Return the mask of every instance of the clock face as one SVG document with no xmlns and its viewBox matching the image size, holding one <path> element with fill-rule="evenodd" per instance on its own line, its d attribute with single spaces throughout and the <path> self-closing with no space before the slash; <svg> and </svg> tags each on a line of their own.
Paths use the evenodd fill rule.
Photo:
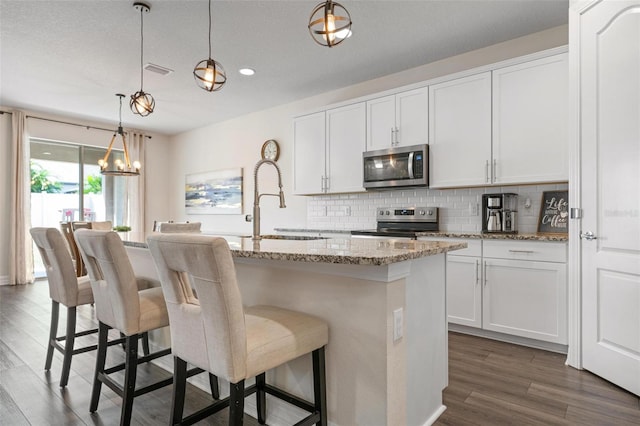
<svg viewBox="0 0 640 426">
<path fill-rule="evenodd" d="M 263 144 L 261 152 L 263 159 L 268 159 L 273 161 L 277 161 L 280 152 L 279 148 L 279 144 L 274 140 L 268 140 Z"/>
</svg>

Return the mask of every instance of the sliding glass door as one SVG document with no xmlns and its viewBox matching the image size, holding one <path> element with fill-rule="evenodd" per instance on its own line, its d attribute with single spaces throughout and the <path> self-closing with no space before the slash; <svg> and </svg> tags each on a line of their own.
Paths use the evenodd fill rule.
<svg viewBox="0 0 640 426">
<path fill-rule="evenodd" d="M 33 139 L 30 141 L 31 157 L 31 223 L 33 227 L 39 226 L 59 228 L 60 222 L 77 221 L 111 221 L 113 225 L 128 225 L 126 178 L 101 175 L 98 162 L 105 154 L 107 149 Z M 36 277 L 45 275 L 39 254 L 34 254 L 34 270 Z M 122 159 L 123 155 L 122 151 L 112 151 L 109 160 L 111 162 L 118 158 Z"/>
</svg>

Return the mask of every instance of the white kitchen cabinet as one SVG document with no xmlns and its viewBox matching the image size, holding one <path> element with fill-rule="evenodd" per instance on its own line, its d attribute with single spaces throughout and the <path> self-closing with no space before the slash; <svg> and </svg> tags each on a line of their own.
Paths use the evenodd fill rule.
<svg viewBox="0 0 640 426">
<path fill-rule="evenodd" d="M 447 310 L 448 322 L 478 328 L 482 327 L 482 260 L 481 256 L 482 250 L 482 240 L 459 240 L 467 243 L 467 249 L 454 251 L 447 255 L 447 287 L 446 291 L 447 299 Z"/>
<path fill-rule="evenodd" d="M 427 143 L 428 139 L 428 89 L 425 87 L 395 94 L 367 101 L 367 137 L 366 150 L 373 150 L 384 149 L 399 146 L 407 146 Z"/>
<path fill-rule="evenodd" d="M 323 192 L 325 171 L 325 144 L 326 140 L 325 135 L 326 128 L 325 119 L 325 111 L 294 118 L 294 153 L 293 157 L 294 185 L 293 192 L 296 194 L 314 194 Z"/>
<path fill-rule="evenodd" d="M 488 166 L 491 153 L 491 72 L 486 72 L 429 86 L 429 183 L 432 188 L 467 186 L 489 183 L 489 170 Z"/>
<path fill-rule="evenodd" d="M 562 53 L 432 85 L 429 90 L 430 187 L 436 188 L 568 181 L 568 72 L 567 53 Z"/>
<path fill-rule="evenodd" d="M 483 293 L 482 324 L 483 329 L 560 344 L 567 344 L 567 295 L 566 244 L 556 243 L 497 241 L 483 241 Z"/>
<path fill-rule="evenodd" d="M 294 193 L 298 195 L 329 193 L 356 192 L 364 191 L 362 171 L 362 154 L 365 148 L 366 132 L 365 104 L 362 102 L 294 118 Z"/>
<path fill-rule="evenodd" d="M 567 53 L 556 55 L 499 69 L 493 71 L 493 143 L 492 184 L 532 183 L 568 180 L 568 64 Z"/>
</svg>

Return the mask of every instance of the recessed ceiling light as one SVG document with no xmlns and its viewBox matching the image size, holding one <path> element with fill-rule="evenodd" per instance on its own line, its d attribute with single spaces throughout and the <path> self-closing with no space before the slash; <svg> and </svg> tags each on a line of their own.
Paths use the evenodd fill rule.
<svg viewBox="0 0 640 426">
<path fill-rule="evenodd" d="M 45 155 L 51 155 L 51 152 L 46 151 L 41 154 Z"/>
<path fill-rule="evenodd" d="M 239 68 L 239 73 L 246 76 L 251 76 L 255 74 L 255 70 L 251 68 L 241 68 L 240 70 Z"/>
</svg>

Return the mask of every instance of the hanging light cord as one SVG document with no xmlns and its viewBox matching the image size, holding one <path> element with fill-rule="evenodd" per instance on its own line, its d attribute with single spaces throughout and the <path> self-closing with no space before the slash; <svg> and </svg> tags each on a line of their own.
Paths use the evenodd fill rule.
<svg viewBox="0 0 640 426">
<path fill-rule="evenodd" d="M 212 27 L 211 0 L 209 0 L 209 59 L 211 59 L 211 52 L 212 38 L 211 33 L 212 35 Z"/>
<path fill-rule="evenodd" d="M 144 44 L 143 27 L 143 15 L 144 9 L 141 5 L 140 9 L 141 17 L 141 54 L 140 59 L 141 79 L 141 91 L 143 91 L 143 48 Z"/>
<path fill-rule="evenodd" d="M 122 100 L 123 96 L 122 95 L 118 95 L 119 99 L 119 105 L 120 103 L 119 110 L 119 130 L 122 131 Z"/>
</svg>

